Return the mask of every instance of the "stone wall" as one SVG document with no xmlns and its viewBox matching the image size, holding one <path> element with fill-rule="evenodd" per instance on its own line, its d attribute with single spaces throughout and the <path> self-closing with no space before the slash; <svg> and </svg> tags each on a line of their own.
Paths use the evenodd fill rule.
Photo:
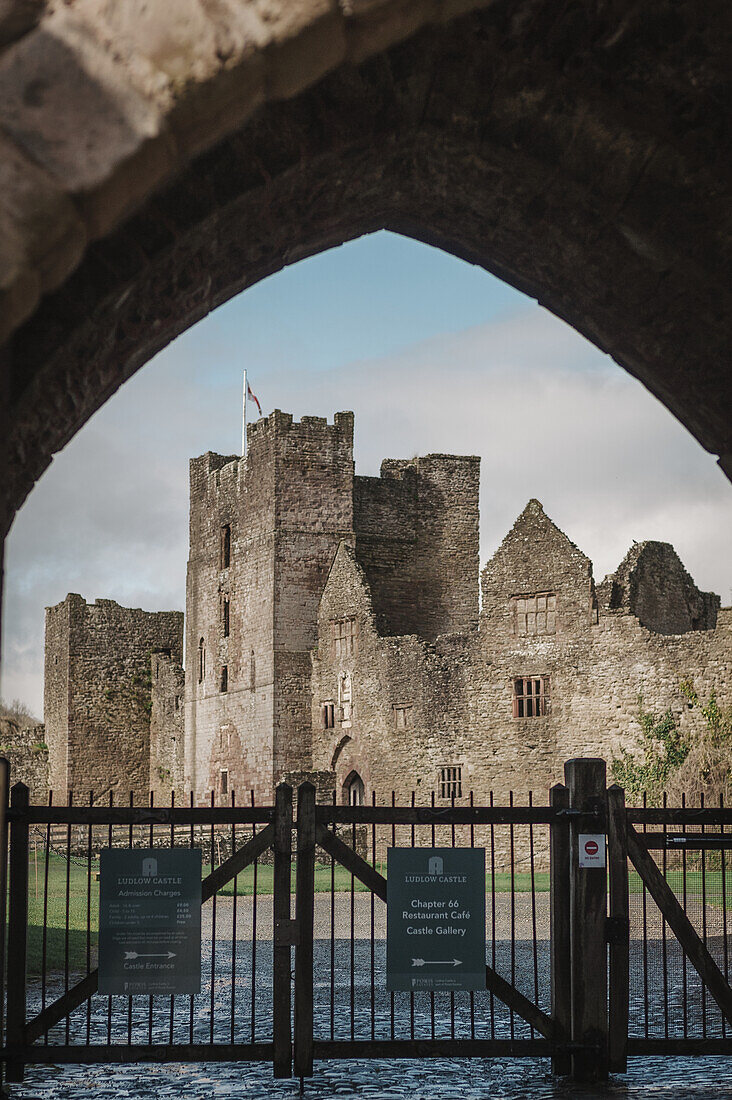
<svg viewBox="0 0 732 1100">
<path fill-rule="evenodd" d="M 151 693 L 149 787 L 158 802 L 168 802 L 173 791 L 178 803 L 188 795 L 185 790 L 184 743 L 184 706 L 185 676 L 183 668 L 174 656 L 158 652 L 151 655 Z"/>
<path fill-rule="evenodd" d="M 354 527 L 358 558 L 368 578 L 378 630 L 383 634 L 416 634 L 430 641 L 445 631 L 468 630 L 478 625 L 479 514 L 479 458 L 467 456 L 429 455 L 408 460 L 383 460 L 380 478 L 355 477 L 354 484 Z"/>
<path fill-rule="evenodd" d="M 111 600 L 99 600 L 90 605 L 78 594 L 69 594 L 64 602 L 46 610 L 45 715 L 46 739 L 49 746 L 50 784 L 64 798 L 69 790 L 85 797 L 92 791 L 97 799 L 111 794 L 126 801 L 131 791 L 147 798 L 150 770 L 151 654 L 161 650 L 180 662 L 182 655 L 183 614 L 179 612 L 151 612 L 125 608 Z"/>
<path fill-rule="evenodd" d="M 615 573 L 606 579 L 601 586 L 603 600 L 609 609 L 623 609 L 635 615 L 641 624 L 658 633 L 665 634 L 680 634 L 690 630 L 705 630 L 714 629 L 721 599 L 713 593 L 700 592 L 670 544 L 657 542 L 635 543 Z"/>
<path fill-rule="evenodd" d="M 0 755 L 8 759 L 10 766 L 10 785 L 23 781 L 29 788 L 31 804 L 47 804 L 49 788 L 49 756 L 45 738 L 45 728 L 42 724 L 32 727 L 21 727 L 12 719 L 0 718 Z"/>
<path fill-rule="evenodd" d="M 450 805 L 444 781 L 459 770 L 461 799 L 473 796 L 477 803 L 547 803 L 550 786 L 562 781 L 564 761 L 577 755 L 611 758 L 637 741 L 639 708 L 661 715 L 670 708 L 681 728 L 701 721 L 678 690 L 681 681 L 689 678 L 702 698 L 715 689 L 721 706 L 732 707 L 732 609 L 720 610 L 714 629 L 665 634 L 647 629 L 629 609 L 597 607 L 590 562 L 545 515 L 538 501 L 531 501 L 483 572 L 483 603 L 480 630 L 439 636 L 431 645 L 415 635 L 386 638 L 379 633 L 368 578 L 350 547 L 341 545 L 320 605 L 318 648 L 313 657 L 313 727 L 316 731 L 314 765 L 332 771 L 338 801 L 346 801 L 353 773 L 361 777 L 365 801 L 405 803 Z M 529 600 L 535 594 L 553 595 L 554 620 L 543 619 L 544 633 L 524 632 L 518 618 L 518 599 Z M 356 624 L 357 644 L 352 655 L 337 655 L 330 641 L 330 623 L 351 616 Z M 535 712 L 517 713 L 516 683 L 541 681 L 546 692 Z M 506 830 L 497 830 L 494 838 L 499 866 L 508 862 L 511 837 Z M 536 829 L 537 865 L 545 865 L 548 852 L 545 831 Z M 345 717 L 338 704 L 343 676 L 348 677 L 350 709 Z M 528 859 L 528 836 L 514 835 L 515 858 Z M 475 836 L 476 842 L 490 843 L 490 836 Z M 332 724 L 325 717 L 332 705 Z"/>
</svg>

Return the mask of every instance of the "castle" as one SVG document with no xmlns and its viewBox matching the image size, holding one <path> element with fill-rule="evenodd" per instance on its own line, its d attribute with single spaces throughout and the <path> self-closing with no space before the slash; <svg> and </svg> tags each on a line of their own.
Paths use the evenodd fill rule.
<svg viewBox="0 0 732 1100">
<path fill-rule="evenodd" d="M 699 591 L 669 544 L 636 543 L 615 573 L 596 586 L 590 561 L 548 518 L 537 500 L 530 501 L 479 577 L 478 512 L 479 458 L 439 454 L 382 463 L 380 478 L 354 475 L 352 413 L 337 413 L 333 422 L 277 412 L 249 426 L 246 457 L 206 454 L 190 462 L 190 537 L 185 620 L 180 612 L 147 613 L 101 599 L 91 606 L 74 593 L 46 613 L 45 728 L 52 788 L 114 797 L 185 796 L 269 800 L 276 782 L 312 778 L 321 797 L 356 803 L 377 798 L 449 800 L 473 792 L 476 800 L 545 790 L 561 777 L 564 759 L 578 755 L 610 755 L 636 738 L 639 694 L 650 711 L 673 710 L 681 724 L 698 720 L 677 691 L 680 679 L 692 679 L 700 695 L 714 688 L 721 703 L 732 704 L 732 609 L 721 609 L 718 596 Z"/>
</svg>

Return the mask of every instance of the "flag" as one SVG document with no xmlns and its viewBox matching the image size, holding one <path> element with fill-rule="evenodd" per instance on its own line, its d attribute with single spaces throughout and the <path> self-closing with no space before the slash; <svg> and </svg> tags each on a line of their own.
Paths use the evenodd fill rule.
<svg viewBox="0 0 732 1100">
<path fill-rule="evenodd" d="M 260 403 L 258 399 L 251 389 L 251 388 L 247 380 L 247 395 L 249 399 L 255 403 L 258 409 L 259 415 L 262 416 L 262 411 Z"/>
</svg>

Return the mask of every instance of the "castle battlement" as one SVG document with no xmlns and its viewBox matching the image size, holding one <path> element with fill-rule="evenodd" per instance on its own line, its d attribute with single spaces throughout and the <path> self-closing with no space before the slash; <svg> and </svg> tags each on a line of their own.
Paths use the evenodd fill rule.
<svg viewBox="0 0 732 1100">
<path fill-rule="evenodd" d="M 349 411 L 335 412 L 332 425 L 325 417 L 306 415 L 299 421 L 294 420 L 293 415 L 276 408 L 271 414 L 247 424 L 247 440 L 248 446 L 265 436 L 277 436 L 299 431 L 310 432 L 322 432 L 325 436 L 329 433 L 339 432 L 353 437 L 354 413 Z"/>
</svg>

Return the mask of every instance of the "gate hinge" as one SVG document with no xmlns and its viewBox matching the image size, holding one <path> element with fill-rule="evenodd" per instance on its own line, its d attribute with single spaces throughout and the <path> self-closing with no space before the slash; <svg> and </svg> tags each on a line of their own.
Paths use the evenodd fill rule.
<svg viewBox="0 0 732 1100">
<path fill-rule="evenodd" d="M 299 930 L 299 925 L 297 919 L 285 919 L 275 921 L 274 934 L 275 946 L 299 946 L 300 939 Z"/>
<path fill-rule="evenodd" d="M 605 918 L 605 939 L 608 944 L 613 945 L 621 945 L 629 941 L 629 922 L 628 918 L 621 916 L 613 916 Z"/>
</svg>

